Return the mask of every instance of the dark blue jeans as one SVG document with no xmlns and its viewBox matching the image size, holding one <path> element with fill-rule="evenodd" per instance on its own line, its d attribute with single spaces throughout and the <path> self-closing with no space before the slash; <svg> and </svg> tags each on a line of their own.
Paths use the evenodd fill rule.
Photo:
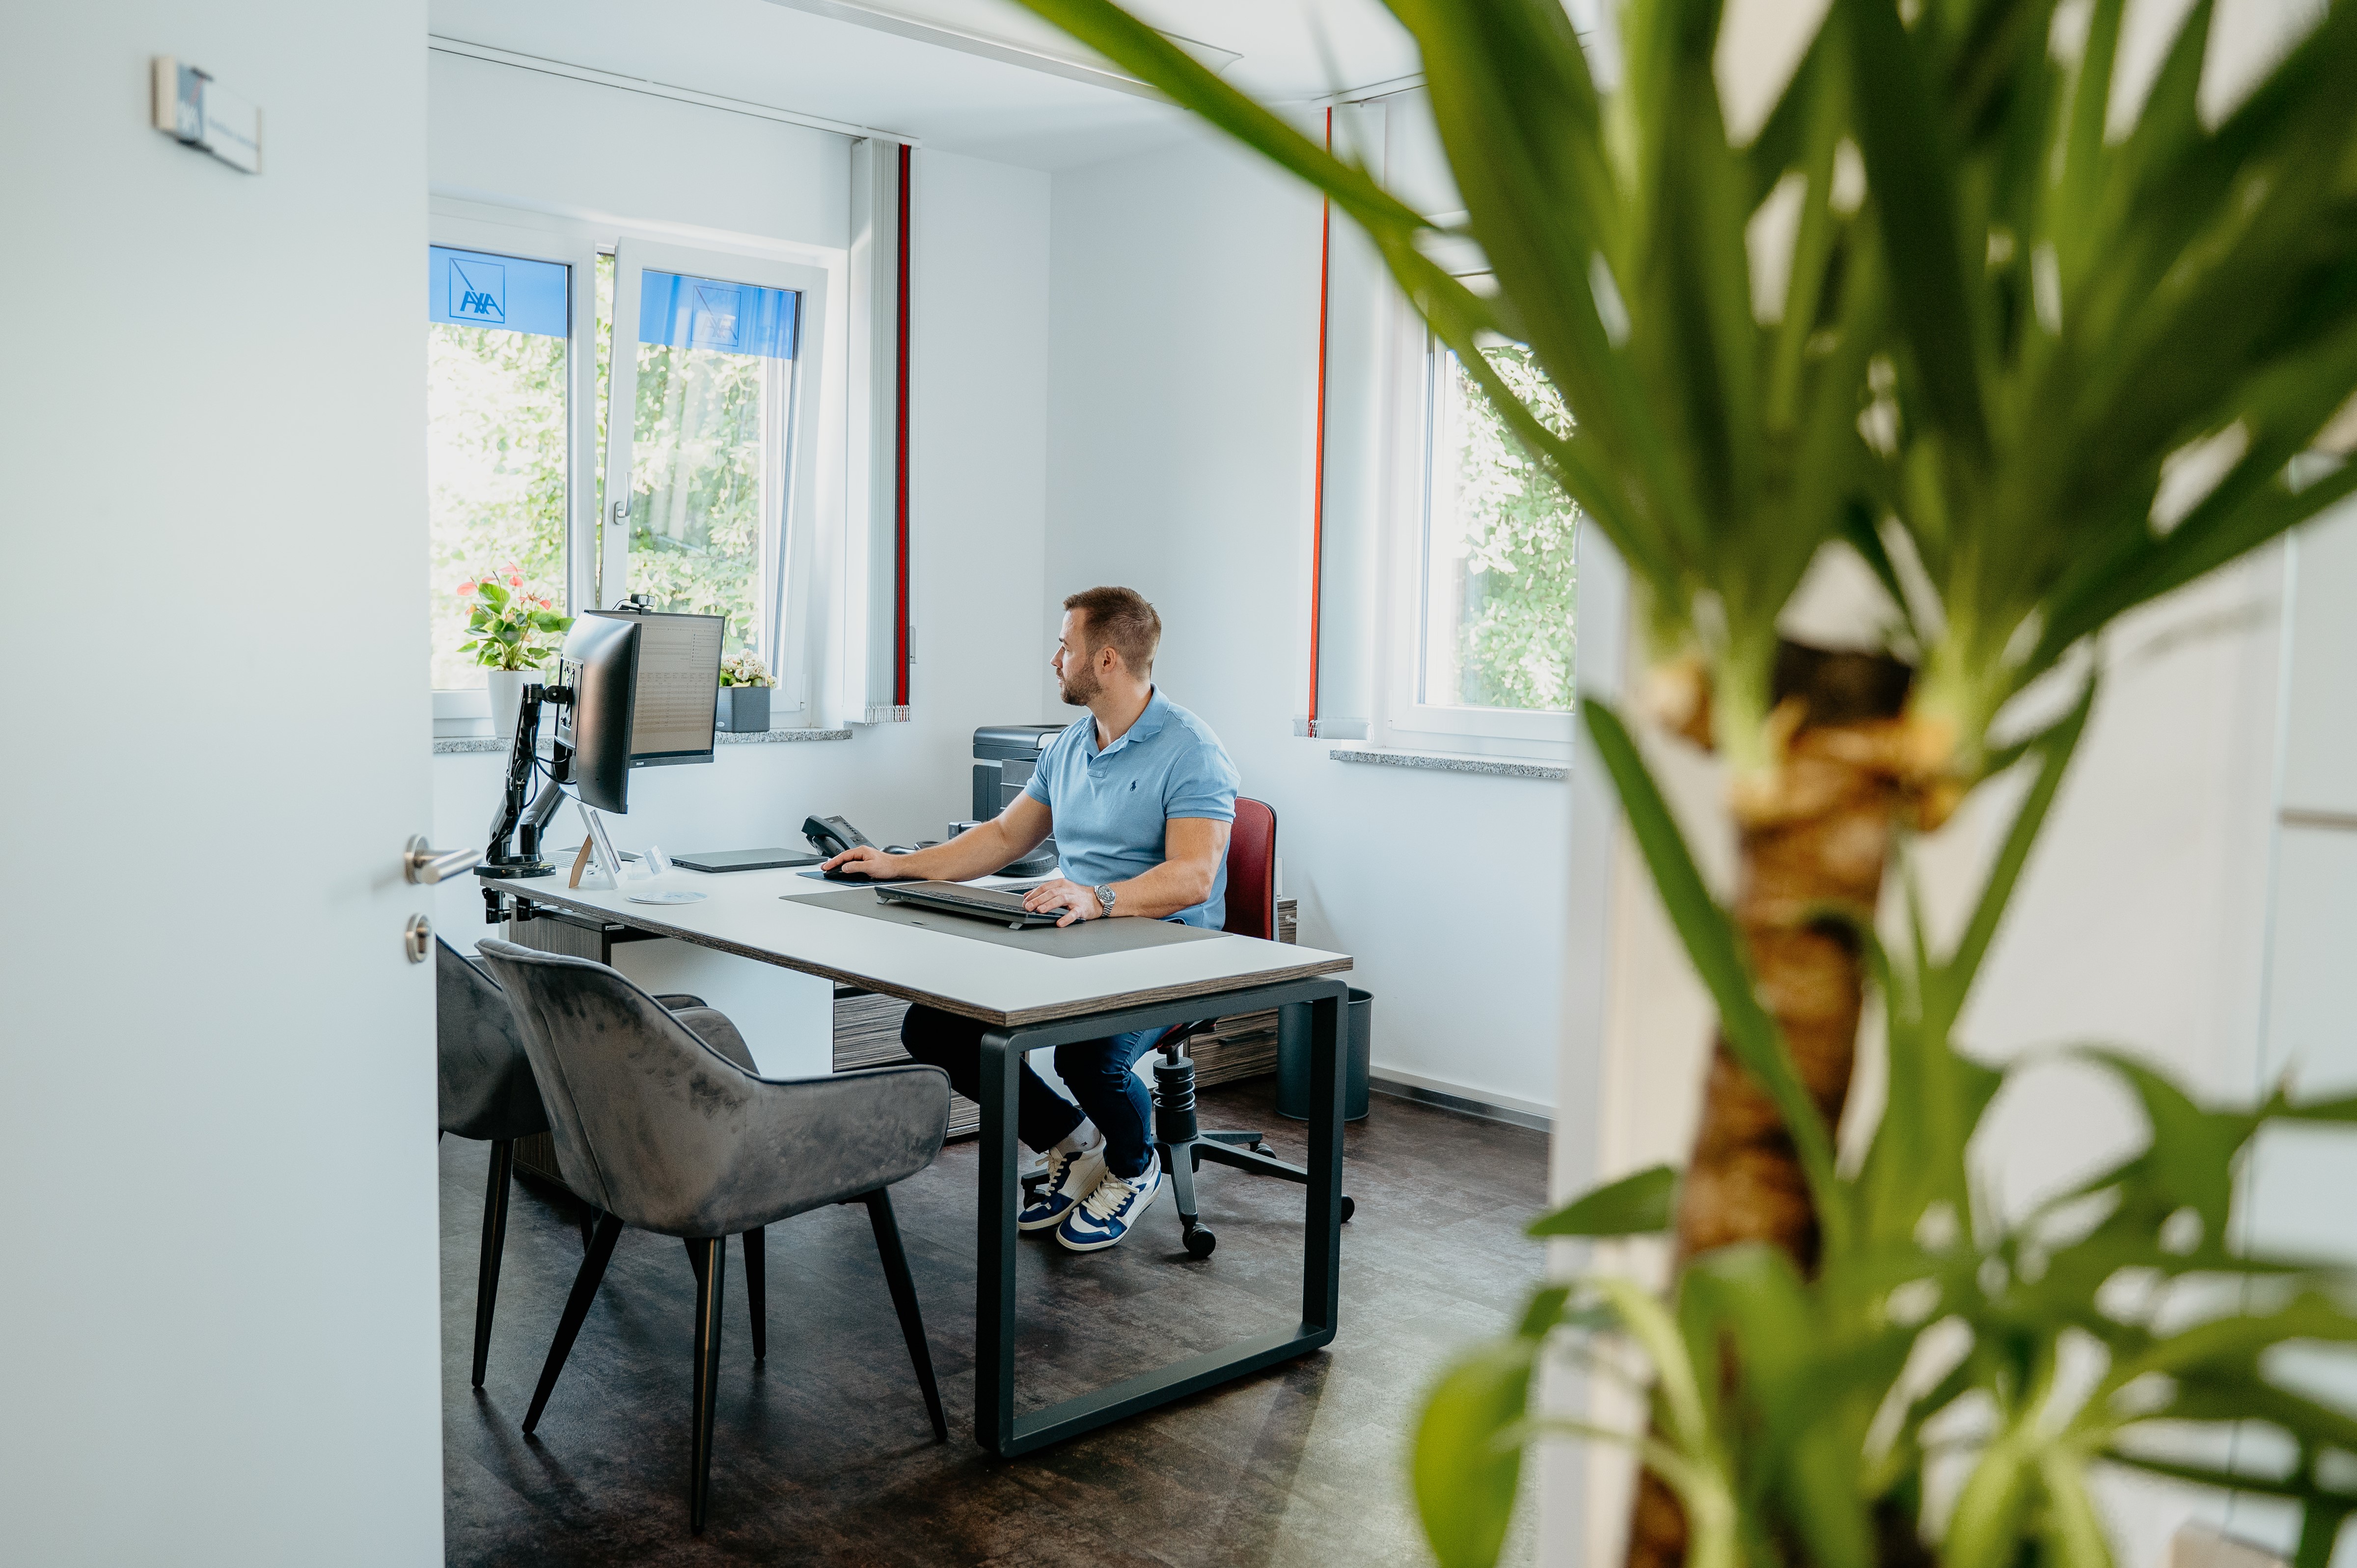
<svg viewBox="0 0 2357 1568">
<path fill-rule="evenodd" d="M 1158 1027 L 1055 1047 L 1055 1069 L 1080 1103 L 1078 1107 L 1056 1093 L 1025 1062 L 1018 1073 L 1017 1136 L 1033 1150 L 1047 1151 L 1071 1134 L 1086 1115 L 1104 1135 L 1106 1166 L 1116 1175 L 1134 1177 L 1147 1167 L 1151 1123 L 1151 1096 L 1131 1069 L 1166 1029 Z M 977 1102 L 982 1099 L 978 1041 L 985 1025 L 920 1004 L 910 1006 L 900 1029 L 903 1045 L 914 1059 L 944 1069 L 958 1092 Z"/>
</svg>

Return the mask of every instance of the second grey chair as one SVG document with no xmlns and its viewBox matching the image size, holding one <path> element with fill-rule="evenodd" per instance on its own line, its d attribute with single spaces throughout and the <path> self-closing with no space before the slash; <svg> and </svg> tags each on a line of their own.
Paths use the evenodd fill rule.
<svg viewBox="0 0 2357 1568">
<path fill-rule="evenodd" d="M 479 1253 L 471 1385 L 483 1385 L 503 1247 L 516 1140 L 548 1131 L 548 1121 L 511 1012 L 496 983 L 443 940 L 436 938 L 438 1126 L 441 1132 L 492 1144 Z"/>
<path fill-rule="evenodd" d="M 478 965 L 436 936 L 436 1015 L 438 1132 L 491 1144 L 481 1232 L 471 1374 L 472 1387 L 483 1387 L 502 1257 L 517 1140 L 551 1130 L 512 1009 L 496 982 Z M 694 996 L 679 993 L 654 998 L 722 1053 L 750 1072 L 754 1061 L 731 1023 Z M 749 1231 L 744 1240 L 756 1359 L 765 1354 L 762 1240 L 759 1231 Z M 584 1208 L 580 1223 L 585 1251 L 594 1240 L 593 1212 Z"/>
<path fill-rule="evenodd" d="M 857 1200 L 866 1207 L 888 1284 L 937 1439 L 948 1434 L 918 1304 L 887 1189 L 931 1164 L 947 1132 L 948 1079 L 940 1069 L 913 1064 L 790 1080 L 763 1079 L 720 1049 L 690 1009 L 676 1015 L 609 966 L 486 939 L 478 950 L 507 995 L 541 1089 L 559 1166 L 568 1185 L 603 1211 L 557 1330 L 522 1429 L 535 1430 L 625 1224 L 685 1240 L 697 1279 L 692 1429 L 691 1529 L 701 1531 L 706 1518 L 727 1239 L 826 1205 Z"/>
</svg>

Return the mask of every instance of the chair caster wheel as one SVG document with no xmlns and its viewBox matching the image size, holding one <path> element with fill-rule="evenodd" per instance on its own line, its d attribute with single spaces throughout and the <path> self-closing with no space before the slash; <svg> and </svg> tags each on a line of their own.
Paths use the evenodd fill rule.
<svg viewBox="0 0 2357 1568">
<path fill-rule="evenodd" d="M 1216 1234 L 1207 1227 L 1198 1226 L 1187 1231 L 1184 1237 L 1184 1246 L 1189 1255 L 1198 1260 L 1210 1257 L 1217 1246 Z"/>
<path fill-rule="evenodd" d="M 1347 1195 L 1340 1198 L 1340 1216 L 1342 1222 L 1347 1223 L 1352 1219 L 1355 1209 L 1354 1199 Z"/>
</svg>

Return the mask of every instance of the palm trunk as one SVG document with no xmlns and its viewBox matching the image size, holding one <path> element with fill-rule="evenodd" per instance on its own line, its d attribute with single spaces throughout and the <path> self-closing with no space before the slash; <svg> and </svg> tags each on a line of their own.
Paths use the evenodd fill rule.
<svg viewBox="0 0 2357 1568">
<path fill-rule="evenodd" d="M 1787 643 L 1778 658 L 1774 695 L 1778 703 L 1797 703 L 1801 721 L 1768 788 L 1739 796 L 1733 805 L 1739 830 L 1738 885 L 1733 910 L 1762 1001 L 1780 1026 L 1796 1069 L 1830 1128 L 1837 1125 L 1852 1077 L 1866 972 L 1857 944 L 1845 930 L 1818 918 L 1829 905 L 1871 918 L 1887 866 L 1894 823 L 1904 802 L 1897 724 L 1909 684 L 1907 668 L 1880 656 L 1821 652 Z M 1813 1273 L 1818 1256 L 1818 1224 L 1791 1137 L 1764 1090 L 1729 1053 L 1721 1036 L 1706 1076 L 1701 1122 L 1683 1180 L 1675 1229 L 1678 1261 L 1738 1242 L 1771 1241 Z M 1685 1554 L 1686 1523 L 1675 1497 L 1649 1471 L 1641 1473 L 1631 1520 L 1628 1568 L 1678 1568 Z"/>
</svg>

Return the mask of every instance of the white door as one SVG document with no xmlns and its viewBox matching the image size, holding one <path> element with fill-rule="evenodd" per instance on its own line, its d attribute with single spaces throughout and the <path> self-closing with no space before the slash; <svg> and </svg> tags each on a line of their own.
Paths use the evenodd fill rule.
<svg viewBox="0 0 2357 1568">
<path fill-rule="evenodd" d="M 0 550 L 9 588 L 0 627 L 0 1560 L 28 1564 L 426 1564 L 441 1558 L 433 968 L 404 956 L 403 923 L 427 901 L 398 874 L 402 842 L 429 821 L 424 469 L 425 10 L 412 5 L 319 9 L 285 0 L 217 0 L 198 11 L 135 0 L 113 6 L 8 6 L 0 15 L 8 242 L 0 246 L 0 292 L 17 302 L 0 356 Z M 149 124 L 149 53 L 177 49 L 264 110 L 263 172 L 243 174 Z"/>
</svg>

